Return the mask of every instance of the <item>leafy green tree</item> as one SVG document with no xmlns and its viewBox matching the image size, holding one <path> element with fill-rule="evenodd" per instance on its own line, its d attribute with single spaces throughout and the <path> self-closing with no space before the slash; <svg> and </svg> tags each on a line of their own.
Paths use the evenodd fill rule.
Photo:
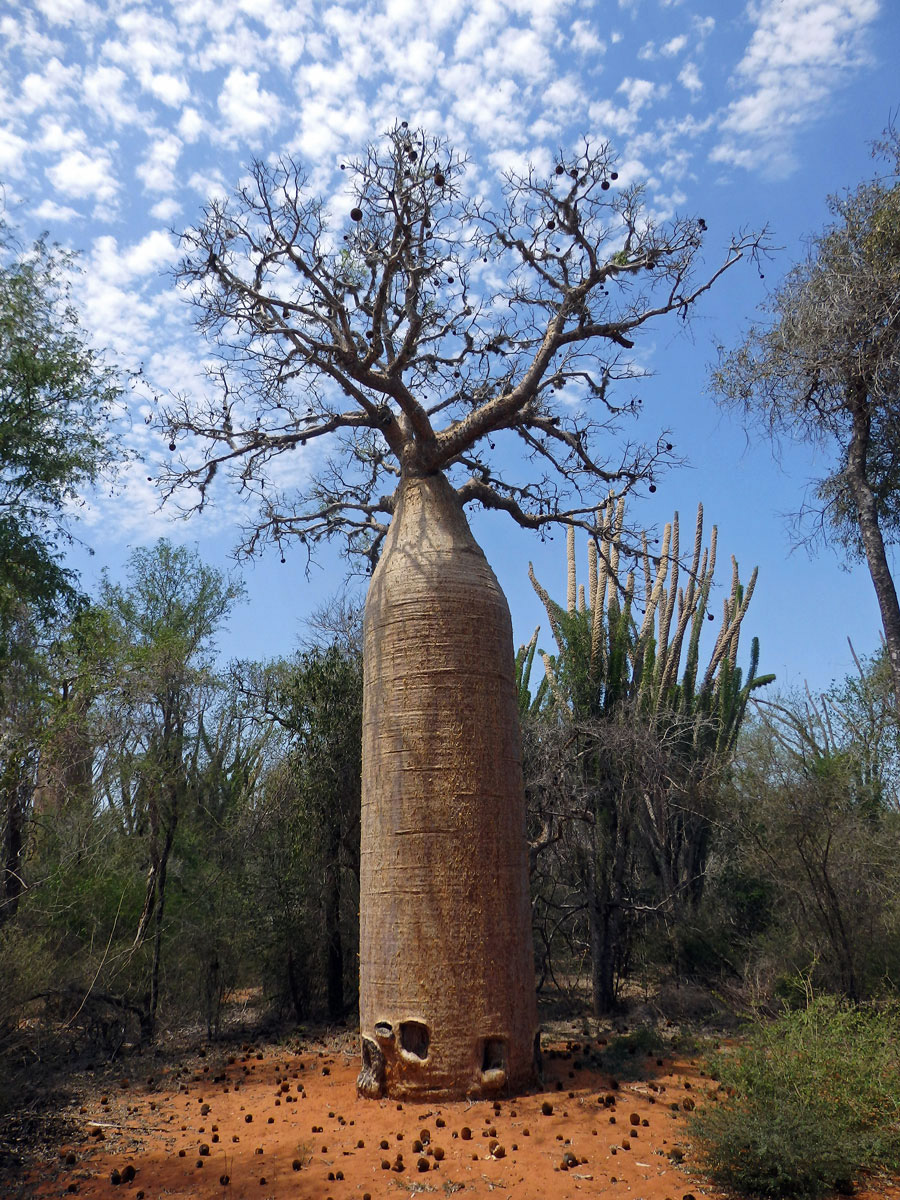
<svg viewBox="0 0 900 1200">
<path fill-rule="evenodd" d="M 859 665 L 858 673 L 822 696 L 793 696 L 757 702 L 755 718 L 747 727 L 736 758 L 729 800 L 729 856 L 739 876 L 759 882 L 771 898 L 772 921 L 744 946 L 759 978 L 787 982 L 802 971 L 815 985 L 842 993 L 851 1000 L 863 999 L 895 976 L 900 964 L 900 909 L 896 900 L 900 886 L 900 814 L 897 790 L 900 744 L 891 674 L 886 653 Z"/>
<path fill-rule="evenodd" d="M 23 886 L 23 859 L 27 820 L 37 776 L 40 734 L 47 695 L 42 656 L 50 624 L 81 602 L 76 575 L 63 565 L 61 547 L 70 537 L 70 513 L 82 490 L 112 468 L 123 454 L 110 424 L 120 388 L 115 374 L 89 344 L 68 295 L 74 259 L 41 239 L 27 250 L 21 248 L 0 215 L 0 679 L 0 848 L 0 925 L 14 915 Z"/>
<path fill-rule="evenodd" d="M 0 623 L 10 620 L 18 606 L 26 603 L 44 620 L 71 606 L 78 594 L 76 576 L 62 564 L 60 546 L 71 538 L 70 510 L 84 491 L 123 458 L 112 424 L 116 402 L 122 390 L 116 373 L 91 346 L 68 296 L 75 258 L 42 239 L 23 251 L 0 219 Z"/>
<path fill-rule="evenodd" d="M 740 347 L 722 355 L 712 383 L 723 400 L 740 407 L 774 436 L 808 442 L 833 452 L 833 467 L 817 486 L 823 532 L 830 531 L 852 556 L 864 558 L 876 592 L 890 662 L 897 706 L 900 710 L 900 608 L 887 550 L 900 533 L 900 321 L 896 310 L 900 286 L 900 136 L 893 130 L 875 150 L 890 162 L 886 173 L 828 200 L 834 223 L 810 239 L 807 255 L 791 270 L 766 306 L 771 319 L 752 325 Z"/>
<path fill-rule="evenodd" d="M 279 739 L 277 727 L 258 706 L 249 703 L 231 670 L 206 693 L 190 742 L 187 766 L 189 793 L 172 851 L 178 859 L 177 888 L 169 904 L 167 970 L 169 989 L 182 1012 L 193 1016 L 198 1006 L 210 1037 L 218 1035 L 223 1004 L 230 989 L 241 983 L 253 985 L 258 981 L 260 917 L 260 895 L 253 890 L 253 863 L 257 850 L 259 804 L 264 777 L 284 751 L 284 739 Z"/>
<path fill-rule="evenodd" d="M 802 1008 L 784 1012 L 775 1021 L 755 1020 L 740 1043 L 718 1053 L 709 1068 L 714 1079 L 720 1080 L 719 1095 L 709 1097 L 689 1119 L 689 1128 L 701 1168 L 730 1193 L 776 1199 L 854 1194 L 860 1175 L 895 1174 L 900 1166 L 900 1060 L 898 1053 L 898 1016 L 896 1007 L 850 1006 L 824 995 L 814 998 L 807 984 Z M 877 1195 L 877 1178 L 868 1180 Z"/>
<path fill-rule="evenodd" d="M 158 1007 L 168 868 L 180 820 L 193 795 L 197 740 L 201 737 L 202 716 L 215 689 L 212 654 L 216 634 L 243 592 L 242 585 L 201 562 L 197 553 L 162 539 L 152 547 L 133 550 L 128 563 L 126 585 L 105 581 L 101 589 L 101 604 L 113 623 L 118 650 L 114 674 L 103 693 L 104 718 L 110 731 L 118 730 L 102 765 L 101 776 L 108 804 L 119 816 L 124 830 L 142 839 L 148 861 L 143 903 L 134 937 L 135 951 L 148 941 L 152 947 L 146 1003 L 148 1032 L 154 1029 Z"/>
<path fill-rule="evenodd" d="M 263 905 L 269 915 L 272 939 L 270 972 L 289 994 L 298 1020 L 308 1015 L 314 977 L 324 976 L 326 1013 L 333 1021 L 346 1017 L 348 985 L 355 974 L 358 931 L 362 689 L 362 659 L 357 637 L 351 635 L 308 648 L 292 659 L 268 664 L 261 673 L 238 668 L 245 688 L 281 728 L 287 740 L 287 751 L 270 775 L 263 793 L 266 816 L 256 841 L 263 853 L 257 856 L 260 888 L 269 898 Z"/>
</svg>

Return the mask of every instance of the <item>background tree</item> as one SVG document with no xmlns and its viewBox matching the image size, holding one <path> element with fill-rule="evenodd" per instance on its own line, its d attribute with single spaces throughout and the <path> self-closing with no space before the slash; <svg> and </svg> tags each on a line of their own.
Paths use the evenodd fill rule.
<svg viewBox="0 0 900 1200">
<path fill-rule="evenodd" d="M 886 549 L 900 531 L 900 314 L 900 181 L 900 139 L 893 129 L 875 149 L 892 164 L 886 173 L 828 200 L 834 223 L 810 240 L 807 257 L 792 269 L 766 306 L 772 320 L 752 326 L 741 346 L 722 357 L 712 383 L 724 400 L 739 405 L 773 434 L 824 446 L 836 454 L 833 470 L 817 484 L 823 524 L 852 555 L 864 557 L 876 592 L 894 683 L 895 699 L 900 710 L 900 607 Z"/>
<path fill-rule="evenodd" d="M 153 547 L 135 549 L 129 559 L 127 586 L 104 582 L 100 600 L 112 618 L 119 654 L 115 684 L 103 697 L 123 735 L 104 765 L 104 782 L 108 801 L 135 835 L 143 839 L 148 862 L 143 903 L 134 936 L 135 951 L 148 939 L 152 947 L 146 1005 L 148 1030 L 153 1031 L 158 1006 L 168 867 L 178 827 L 193 790 L 198 740 L 203 738 L 204 693 L 213 688 L 211 655 L 215 634 L 242 593 L 241 585 L 201 562 L 196 554 L 162 539 Z"/>
<path fill-rule="evenodd" d="M 325 202 L 309 195 L 303 174 L 292 160 L 253 164 L 249 185 L 206 208 L 201 226 L 186 233 L 180 274 L 221 357 L 220 388 L 209 399 L 172 403 L 159 414 L 162 429 L 184 452 L 167 474 L 170 494 L 195 486 L 202 507 L 216 472 L 224 466 L 260 504 L 259 518 L 244 540 L 247 551 L 295 535 L 308 545 L 339 533 L 374 562 L 384 544 L 366 610 L 361 892 L 361 1013 L 365 1092 L 462 1094 L 527 1083 L 533 1077 L 536 1025 L 524 838 L 524 806 L 510 620 L 504 598 L 465 521 L 464 503 L 503 510 L 528 529 L 562 521 L 594 529 L 595 487 L 650 477 L 671 452 L 667 443 L 612 456 L 604 441 L 617 417 L 636 404 L 615 402 L 611 385 L 638 372 L 626 355 L 637 329 L 668 313 L 685 315 L 718 276 L 759 244 L 752 236 L 731 242 L 718 269 L 696 278 L 705 221 L 682 217 L 657 225 L 643 206 L 640 186 L 619 187 L 609 146 L 589 146 L 558 162 L 551 176 L 508 173 L 499 207 L 463 195 L 465 161 L 445 143 L 399 123 L 349 167 L 349 215 L 332 230 Z M 266 472 L 274 456 L 330 437 L 337 451 L 290 492 Z M 532 463 L 520 476 L 493 440 L 512 434 Z"/>
<path fill-rule="evenodd" d="M 624 501 L 611 499 L 600 511 L 601 540 L 589 543 L 588 584 L 577 586 L 574 531 L 568 535 L 567 605 L 556 604 L 530 571 L 532 582 L 546 609 L 558 652 L 553 656 L 542 652 L 548 686 L 532 737 L 551 751 L 537 750 L 531 784 L 533 821 L 545 832 L 557 825 L 557 835 L 539 839 L 548 852 L 535 875 L 538 928 L 571 935 L 588 947 L 595 1015 L 611 1011 L 636 929 L 652 924 L 665 928 L 675 967 L 703 893 L 722 774 L 732 754 L 751 692 L 774 678 L 756 676 L 758 644 L 754 638 L 746 680 L 737 664 L 739 638 L 757 576 L 743 589 L 734 559 L 731 586 L 705 667 L 701 670 L 701 636 L 709 618 L 716 559 L 716 529 L 704 549 L 702 505 L 698 512 L 690 567 L 681 569 L 678 514 L 665 528 L 658 554 L 643 537 L 639 584 L 620 552 L 619 537 L 625 521 Z M 545 962 L 553 947 L 545 942 Z"/>
<path fill-rule="evenodd" d="M 116 375 L 90 346 L 67 296 L 74 259 L 42 240 L 24 251 L 0 215 L 0 679 L 0 849 L 0 924 L 14 914 L 22 886 L 22 863 L 32 791 L 35 785 L 45 689 L 41 656 L 54 621 L 74 609 L 80 599 L 76 575 L 62 564 L 60 545 L 71 537 L 69 514 L 82 489 L 110 470 L 123 454 L 109 424 L 120 389 Z"/>
<path fill-rule="evenodd" d="M 37 779 L 42 720 L 46 706 L 46 678 L 39 634 L 29 616 L 27 608 L 20 608 L 18 620 L 14 621 L 8 615 L 6 631 L 6 652 L 0 660 L 0 805 L 0 926 L 15 917 L 24 886 L 24 864 L 28 820 Z"/>
<path fill-rule="evenodd" d="M 53 617 L 72 603 L 78 593 L 74 574 L 61 564 L 60 544 L 70 538 L 70 502 L 79 500 L 81 491 L 122 460 L 123 452 L 110 426 L 121 388 L 116 374 L 90 346 L 68 297 L 74 257 L 41 240 L 24 252 L 0 218 L 0 618 L 13 617 L 19 604 L 30 604 L 41 618 Z"/>
<path fill-rule="evenodd" d="M 897 977 L 900 927 L 897 862 L 900 853 L 897 788 L 900 744 L 889 661 L 885 653 L 859 665 L 858 673 L 821 696 L 793 696 L 758 702 L 756 719 L 750 724 L 737 757 L 730 795 L 726 877 L 745 889 L 751 885 L 767 897 L 767 916 L 748 937 L 735 938 L 735 948 L 747 963 L 747 975 L 763 994 L 781 988 L 792 1000 L 797 978 L 804 976 L 820 989 L 839 992 L 854 1001 L 867 999 Z"/>
<path fill-rule="evenodd" d="M 239 663 L 236 668 L 241 691 L 283 731 L 285 749 L 268 774 L 252 819 L 257 824 L 252 857 L 257 873 L 254 889 L 266 898 L 264 913 L 266 972 L 279 994 L 288 994 L 297 1020 L 305 1020 L 316 1007 L 322 1007 L 331 1021 L 343 1021 L 355 993 L 358 941 L 361 761 L 362 663 L 355 618 L 335 605 L 314 620 L 332 626 L 345 625 L 344 637 L 313 645 L 293 657 L 254 668 Z M 316 1005 L 318 990 L 324 991 L 324 1006 Z"/>
</svg>

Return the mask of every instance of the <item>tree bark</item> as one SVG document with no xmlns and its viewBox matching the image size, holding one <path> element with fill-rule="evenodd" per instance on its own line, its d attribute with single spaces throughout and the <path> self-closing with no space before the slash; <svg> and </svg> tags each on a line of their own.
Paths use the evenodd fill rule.
<svg viewBox="0 0 900 1200">
<path fill-rule="evenodd" d="M 323 901 L 326 936 L 326 989 L 328 1017 L 334 1021 L 340 1021 L 344 1015 L 344 960 L 341 930 L 341 861 L 340 812 L 331 812 L 328 818 L 330 822 Z"/>
<path fill-rule="evenodd" d="M 525 1087 L 535 1080 L 537 1021 L 520 740 L 511 623 L 505 598 L 467 523 L 456 493 L 442 474 L 404 477 L 382 557 L 372 579 L 366 604 L 361 849 L 360 1014 L 364 1056 L 359 1088 L 362 1094 L 425 1097 L 477 1096 Z"/>
<path fill-rule="evenodd" d="M 870 434 L 870 417 L 865 394 L 854 403 L 852 434 L 847 457 L 847 475 L 856 508 L 861 538 L 869 571 L 878 601 L 889 659 L 897 708 L 900 714 L 900 607 L 881 532 L 876 500 L 868 481 L 867 462 Z"/>
<path fill-rule="evenodd" d="M 7 774 L 12 777 L 2 791 L 5 796 L 5 812 L 3 820 L 2 867 L 2 883 L 0 887 L 0 927 L 15 917 L 24 888 L 22 873 L 26 818 L 31 790 L 30 785 L 19 781 L 7 765 Z"/>
</svg>

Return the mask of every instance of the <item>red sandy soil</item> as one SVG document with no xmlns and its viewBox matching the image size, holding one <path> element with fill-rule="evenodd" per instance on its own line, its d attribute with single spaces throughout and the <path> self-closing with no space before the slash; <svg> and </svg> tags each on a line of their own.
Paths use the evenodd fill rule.
<svg viewBox="0 0 900 1200">
<path fill-rule="evenodd" d="M 64 1113 L 79 1131 L 49 1162 L 31 1165 L 12 1194 L 40 1198 L 77 1195 L 85 1200 L 288 1200 L 374 1200 L 422 1193 L 475 1199 L 496 1193 L 519 1200 L 568 1200 L 591 1196 L 623 1200 L 725 1200 L 725 1194 L 690 1174 L 691 1152 L 685 1128 L 687 1111 L 714 1087 L 694 1062 L 649 1057 L 632 1061 L 628 1077 L 614 1079 L 579 1057 L 591 1048 L 586 1042 L 562 1042 L 546 1049 L 543 1090 L 497 1101 L 416 1103 L 359 1099 L 354 1088 L 359 1061 L 354 1037 L 329 1042 L 200 1050 L 169 1066 L 132 1058 L 128 1076 L 111 1074 Z M 857 1195 L 868 1200 L 900 1200 L 900 1187 L 882 1183 Z"/>
</svg>

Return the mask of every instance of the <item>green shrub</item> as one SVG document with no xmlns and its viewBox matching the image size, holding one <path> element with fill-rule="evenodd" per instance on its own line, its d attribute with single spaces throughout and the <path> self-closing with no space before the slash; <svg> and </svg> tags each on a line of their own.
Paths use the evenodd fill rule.
<svg viewBox="0 0 900 1200">
<path fill-rule="evenodd" d="M 599 1057 L 601 1068 L 611 1074 L 627 1078 L 640 1078 L 646 1070 L 646 1058 L 650 1055 L 656 1056 L 665 1052 L 668 1048 L 664 1040 L 655 1028 L 645 1025 L 640 1025 L 630 1032 L 612 1038 Z"/>
<path fill-rule="evenodd" d="M 27 1011 L 30 998 L 44 991 L 50 986 L 53 976 L 53 958 L 44 940 L 40 935 L 24 929 L 18 921 L 10 921 L 0 932 L 0 1114 L 21 1101 L 21 1051 L 23 1039 L 21 1025 Z"/>
<path fill-rule="evenodd" d="M 814 1197 L 835 1189 L 845 1191 L 860 1171 L 895 1170 L 900 1166 L 900 1013 L 896 1009 L 850 1008 L 831 998 L 812 999 L 801 1011 L 787 1011 L 775 1021 L 755 1023 L 741 1047 L 718 1055 L 711 1069 L 720 1082 L 720 1099 L 697 1112 L 690 1125 L 701 1165 L 719 1183 L 743 1193 L 768 1197 Z"/>
</svg>

